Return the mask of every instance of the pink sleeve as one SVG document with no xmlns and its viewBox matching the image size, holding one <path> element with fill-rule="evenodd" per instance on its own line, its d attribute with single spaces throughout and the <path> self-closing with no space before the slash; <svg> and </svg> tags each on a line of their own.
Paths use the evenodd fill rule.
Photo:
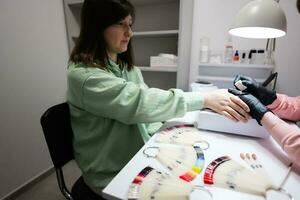
<svg viewBox="0 0 300 200">
<path fill-rule="evenodd" d="M 287 154 L 293 162 L 299 166 L 300 166 L 300 129 L 295 125 L 291 125 L 282 120 L 270 112 L 266 114 L 265 114 L 262 121 L 261 122 L 271 135 Z"/>
<path fill-rule="evenodd" d="M 281 94 L 277 94 L 277 99 L 271 104 L 267 107 L 273 112 L 281 118 L 293 121 L 299 121 L 300 119 L 300 96 L 294 97 L 289 97 L 285 95 Z"/>
</svg>

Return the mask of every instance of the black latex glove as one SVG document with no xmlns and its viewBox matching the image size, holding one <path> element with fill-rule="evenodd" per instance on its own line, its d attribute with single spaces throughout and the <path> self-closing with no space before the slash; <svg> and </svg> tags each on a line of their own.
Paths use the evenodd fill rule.
<svg viewBox="0 0 300 200">
<path fill-rule="evenodd" d="M 268 105 L 272 103 L 277 99 L 276 92 L 272 90 L 270 90 L 260 85 L 252 78 L 247 76 L 241 75 L 237 75 L 234 80 L 234 86 L 239 90 L 235 85 L 235 83 L 240 80 L 241 80 L 243 85 L 247 87 L 248 88 L 243 91 L 250 93 L 260 100 L 261 102 L 262 103 L 267 106 Z"/>
<path fill-rule="evenodd" d="M 242 92 L 241 91 L 230 88 L 227 91 L 239 97 L 242 101 L 246 103 L 250 109 L 250 114 L 252 118 L 256 119 L 256 120 L 261 126 L 261 123 L 260 122 L 265 113 L 269 111 L 266 106 L 261 103 L 256 97 L 251 94 Z"/>
</svg>

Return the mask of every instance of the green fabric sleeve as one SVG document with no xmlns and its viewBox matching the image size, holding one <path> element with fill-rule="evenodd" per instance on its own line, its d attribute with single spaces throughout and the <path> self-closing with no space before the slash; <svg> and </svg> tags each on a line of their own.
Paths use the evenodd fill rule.
<svg viewBox="0 0 300 200">
<path fill-rule="evenodd" d="M 189 109 L 200 108 L 201 104 L 199 102 L 199 108 L 194 101 L 196 95 L 188 94 L 185 95 L 183 91 L 178 89 L 164 90 L 153 88 L 146 88 L 141 85 L 128 81 L 127 83 L 124 79 L 116 77 L 107 73 L 97 74 L 93 74 L 86 79 L 83 86 L 83 91 L 82 102 L 85 109 L 93 114 L 117 120 L 127 124 L 144 123 L 148 123 L 161 121 L 165 121 L 171 118 L 183 116 Z M 186 100 L 190 97 L 194 100 Z"/>
<path fill-rule="evenodd" d="M 203 97 L 200 92 L 185 92 L 184 94 L 185 100 L 187 104 L 187 111 L 192 111 L 202 109 L 203 107 L 204 100 Z"/>
</svg>

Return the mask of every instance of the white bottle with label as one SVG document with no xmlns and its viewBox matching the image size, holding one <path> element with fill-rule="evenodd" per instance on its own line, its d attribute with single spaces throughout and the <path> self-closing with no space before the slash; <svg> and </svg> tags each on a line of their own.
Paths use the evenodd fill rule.
<svg viewBox="0 0 300 200">
<path fill-rule="evenodd" d="M 208 63 L 209 61 L 209 43 L 210 39 L 207 37 L 202 37 L 200 40 L 200 57 L 199 59 L 200 63 Z"/>
<path fill-rule="evenodd" d="M 234 53 L 233 49 L 233 45 L 231 36 L 228 36 L 228 39 L 226 44 L 225 45 L 224 59 L 224 63 L 232 63 L 233 53 Z"/>
</svg>

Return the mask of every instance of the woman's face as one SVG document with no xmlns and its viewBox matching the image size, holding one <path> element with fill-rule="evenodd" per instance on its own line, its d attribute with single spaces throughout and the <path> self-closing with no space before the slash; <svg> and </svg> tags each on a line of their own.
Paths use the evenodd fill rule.
<svg viewBox="0 0 300 200">
<path fill-rule="evenodd" d="M 107 45 L 107 51 L 109 55 L 115 55 L 119 53 L 125 52 L 127 49 L 127 47 L 131 37 L 133 36 L 133 33 L 131 29 L 132 23 L 132 17 L 129 15 L 117 23 L 112 25 L 108 27 L 104 30 L 104 38 Z"/>
</svg>

